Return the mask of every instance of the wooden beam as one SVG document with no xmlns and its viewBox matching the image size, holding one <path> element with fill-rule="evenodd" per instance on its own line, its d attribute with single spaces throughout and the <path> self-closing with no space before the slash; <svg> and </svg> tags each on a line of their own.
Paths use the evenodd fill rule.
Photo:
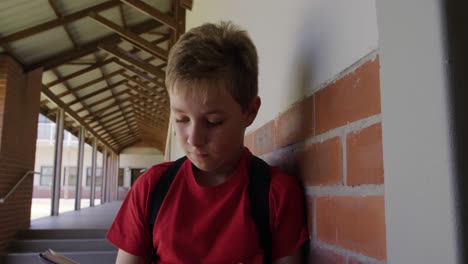
<svg viewBox="0 0 468 264">
<path fill-rule="evenodd" d="M 119 141 L 119 145 L 116 147 L 120 150 L 119 151 L 123 149 L 127 146 L 129 146 L 129 142 L 131 142 L 132 145 L 136 143 L 137 142 L 141 141 L 141 136 L 139 133 L 138 137 L 132 138 L 123 138 L 121 139 L 123 140 Z"/>
<path fill-rule="evenodd" d="M 93 65 L 77 71 L 75 72 L 57 79 L 44 85 L 48 88 L 64 82 L 71 79 L 79 76 L 83 74 L 87 73 L 100 67 L 111 63 L 116 61 L 117 59 L 114 57 L 101 62 L 96 63 Z"/>
<path fill-rule="evenodd" d="M 121 92 L 117 94 L 114 94 L 114 91 L 111 89 L 110 91 L 112 96 L 115 98 L 115 101 L 119 102 L 119 96 L 123 93 Z M 121 111 L 121 112 L 125 119 L 127 126 L 129 126 L 130 127 L 128 122 L 127 120 L 127 116 L 126 116 L 124 111 Z M 105 72 L 103 68 L 101 66 L 100 70 L 103 75 L 105 74 Z M 99 61 L 99 59 L 95 53 L 94 55 L 97 61 Z M 125 89 L 125 93 L 129 94 L 130 92 L 129 90 Z M 109 80 L 106 79 L 106 83 L 110 86 Z M 118 108 L 119 109 L 121 110 L 121 106 L 119 103 Z M 106 54 L 106 56 L 108 55 L 110 54 Z M 132 129 L 132 133 L 134 132 Z"/>
<path fill-rule="evenodd" d="M 49 90 L 44 87 L 42 89 L 42 93 L 45 95 L 53 102 L 58 106 L 62 108 L 68 115 L 74 119 L 88 131 L 114 152 L 116 151 L 116 149 L 110 146 L 109 141 L 106 141 L 101 138 L 84 120 L 70 109 L 70 107 L 63 102 Z"/>
<path fill-rule="evenodd" d="M 39 68 L 43 68 L 43 71 L 49 70 L 77 59 L 88 55 L 98 50 L 98 45 L 102 43 L 112 43 L 114 44 L 122 42 L 121 37 L 117 34 L 113 34 L 108 36 L 86 44 L 79 47 L 75 49 L 66 51 L 53 56 L 46 59 L 26 66 L 25 71 L 30 71 Z M 130 30 L 136 34 L 140 34 L 157 27 L 161 25 L 158 21 L 150 20 L 133 27 L 132 26 Z"/>
<path fill-rule="evenodd" d="M 121 66 L 127 70 L 132 72 L 134 73 L 141 78 L 142 78 L 160 87 L 165 87 L 164 83 L 155 78 L 150 77 L 146 72 L 143 72 L 119 60 L 117 60 L 116 63 Z"/>
<path fill-rule="evenodd" d="M 132 106 L 130 103 L 129 105 L 122 107 L 121 110 L 119 109 L 116 110 L 108 113 L 104 115 L 95 117 L 96 116 L 92 116 L 89 120 L 89 122 L 93 122 L 97 121 L 96 119 L 102 120 L 115 114 L 127 109 L 132 107 Z"/>
<path fill-rule="evenodd" d="M 164 123 L 169 121 L 165 118 L 160 116 L 162 115 L 158 114 L 156 113 L 158 112 L 150 112 L 146 111 L 143 109 L 135 107 L 134 110 L 135 113 L 138 113 L 143 115 L 147 117 L 151 117 L 156 119 Z"/>
<path fill-rule="evenodd" d="M 63 24 L 64 29 L 66 32 L 70 40 L 75 48 L 79 46 L 73 37 L 73 36 L 70 30 L 69 29 L 67 24 Z M 58 8 L 54 2 L 53 0 L 48 0 L 49 4 L 58 18 L 61 19 L 63 19 L 63 17 L 60 12 Z"/>
<path fill-rule="evenodd" d="M 88 105 L 89 108 L 91 108 L 103 103 L 112 99 L 116 99 L 114 100 L 118 101 L 118 96 L 125 94 L 128 94 L 128 90 L 124 90 L 118 93 L 114 94 L 113 94 L 109 96 L 99 100 L 93 103 Z M 86 108 L 83 108 L 76 110 L 76 113 L 80 114 L 81 113 L 86 110 L 87 110 Z"/>
<path fill-rule="evenodd" d="M 116 130 L 109 129 L 112 130 L 112 133 L 107 132 L 101 133 L 101 134 L 104 139 L 113 138 L 115 139 L 115 142 L 118 142 L 121 135 L 122 131 L 124 131 L 131 135 L 131 136 L 135 136 L 136 133 L 132 131 L 132 127 L 133 128 L 135 127 L 121 126 L 123 127 Z"/>
<path fill-rule="evenodd" d="M 121 143 L 123 144 L 118 146 L 119 152 L 120 153 L 123 149 L 133 146 L 135 144 L 136 144 L 142 140 L 139 138 L 134 139 L 136 140 L 131 140 L 131 141 L 129 140 L 127 144 L 127 142 L 123 142 Z"/>
<path fill-rule="evenodd" d="M 119 142 L 119 150 L 121 150 L 136 143 L 137 142 L 141 141 L 141 133 L 137 136 L 139 137 L 131 138 L 122 138 Z"/>
<path fill-rule="evenodd" d="M 186 10 L 180 6 L 182 5 L 180 4 L 181 0 L 175 0 L 176 5 L 174 7 L 173 13 L 174 11 L 177 26 L 175 29 L 175 34 L 173 35 L 175 38 L 173 42 L 174 44 L 178 40 L 183 33 L 185 33 L 186 14 Z"/>
<path fill-rule="evenodd" d="M 168 52 L 146 40 L 138 35 L 121 27 L 113 22 L 95 13 L 90 13 L 90 18 L 91 18 L 98 22 L 102 25 L 113 31 L 121 36 L 126 40 L 134 45 L 135 45 L 144 50 L 150 54 L 159 58 L 165 61 L 167 61 L 168 56 Z"/>
<path fill-rule="evenodd" d="M 145 124 L 152 124 L 154 126 L 158 127 L 162 127 L 166 124 L 161 122 L 160 122 L 154 119 L 150 118 L 138 113 L 135 113 L 135 115 L 137 119 Z"/>
<path fill-rule="evenodd" d="M 159 78 L 164 80 L 165 78 L 165 73 L 161 70 L 155 66 L 145 61 L 133 54 L 129 53 L 126 51 L 118 47 L 109 45 L 104 45 L 100 44 L 99 48 L 113 55 L 118 58 L 127 62 Z"/>
<path fill-rule="evenodd" d="M 70 94 L 74 92 L 76 92 L 86 88 L 90 86 L 106 80 L 107 79 L 115 76 L 120 74 L 125 71 L 122 69 L 121 69 L 108 74 L 103 76 L 99 78 L 89 81 L 74 88 L 67 91 L 61 93 L 57 95 L 60 99 L 61 98 Z"/>
<path fill-rule="evenodd" d="M 130 133 L 131 131 L 131 129 L 129 127 L 123 126 L 122 127 L 118 129 L 113 131 L 113 135 L 116 139 L 116 141 L 119 141 L 119 138 L 122 138 L 127 132 L 129 135 L 130 136 L 134 136 Z M 104 138 L 108 138 L 110 135 L 108 136 L 104 136 Z M 136 121 L 132 121 L 132 123 L 134 122 Z"/>
<path fill-rule="evenodd" d="M 146 95 L 147 100 L 148 99 L 154 102 L 162 102 L 162 97 L 159 95 L 150 94 L 149 92 L 143 89 L 141 89 L 137 86 L 133 86 L 129 84 L 125 85 L 132 91 L 134 91 L 138 94 L 131 94 L 134 96 L 139 96 L 139 98 L 143 97 L 144 99 Z"/>
<path fill-rule="evenodd" d="M 146 84 L 142 81 L 137 79 L 135 76 L 131 76 L 125 73 L 122 73 L 121 76 L 122 76 L 127 80 L 133 82 L 139 86 L 140 87 L 144 89 L 148 92 L 152 94 L 157 94 L 156 88 L 155 87 L 151 87 Z"/>
<path fill-rule="evenodd" d="M 123 7 L 121 4 L 119 7 L 119 12 L 121 17 L 121 21 L 124 28 L 128 28 L 127 21 L 127 20 L 124 13 Z"/>
<path fill-rule="evenodd" d="M 57 69 L 52 69 L 52 72 L 55 74 L 57 78 L 61 78 L 61 76 Z M 71 90 L 71 88 L 67 81 L 63 83 L 67 90 Z M 73 96 L 77 98 L 78 98 L 78 95 L 74 92 L 72 92 Z M 84 108 L 87 108 L 89 110 L 86 105 L 87 104 L 83 103 Z M 69 107 L 71 107 L 70 104 Z"/>
<path fill-rule="evenodd" d="M 125 122 L 125 117 L 121 116 L 120 116 L 115 119 L 111 120 L 107 120 L 107 121 L 102 123 L 108 128 L 113 128 L 116 124 L 120 124 Z M 100 132 L 105 130 L 102 128 L 98 128 L 100 129 L 96 129 L 97 134 L 98 133 L 102 133 Z"/>
<path fill-rule="evenodd" d="M 180 6 L 188 10 L 192 10 L 193 4 L 193 0 L 181 0 L 180 2 Z"/>
<path fill-rule="evenodd" d="M 72 101 L 67 103 L 70 107 L 71 106 L 77 103 L 83 102 L 83 101 L 88 99 L 101 93 L 102 93 L 126 83 L 126 80 L 122 80 L 111 85 L 95 91 L 84 96 L 78 98 Z M 93 106 L 88 105 L 89 108 Z M 79 113 L 79 111 L 77 111 L 75 112 Z"/>
<path fill-rule="evenodd" d="M 94 113 L 91 113 L 82 118 L 85 119 L 87 119 L 89 117 L 94 114 L 94 115 L 98 116 L 108 110 L 119 105 L 119 103 L 122 104 L 126 102 L 130 101 L 130 98 L 125 98 L 127 99 L 122 100 L 119 102 L 114 103 L 108 106 L 101 109 L 100 109 Z"/>
<path fill-rule="evenodd" d="M 120 1 L 112 0 L 107 2 L 93 6 L 60 18 L 54 19 L 44 23 L 16 32 L 0 38 L 0 45 L 2 45 L 25 38 L 31 36 L 35 34 L 49 30 L 53 28 L 67 24 L 88 16 L 89 12 L 100 12 L 109 9 L 118 5 L 120 5 Z"/>
<path fill-rule="evenodd" d="M 144 14 L 147 15 L 160 22 L 175 30 L 177 25 L 176 26 L 176 21 L 174 17 L 165 14 L 158 10 L 152 6 L 140 0 L 120 0 L 123 2 L 128 5 L 133 7 Z"/>
</svg>

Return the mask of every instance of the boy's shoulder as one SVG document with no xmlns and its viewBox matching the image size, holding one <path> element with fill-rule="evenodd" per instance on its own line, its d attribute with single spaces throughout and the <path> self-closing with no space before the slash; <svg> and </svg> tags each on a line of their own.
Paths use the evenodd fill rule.
<svg viewBox="0 0 468 264">
<path fill-rule="evenodd" d="M 280 168 L 275 166 L 270 166 L 271 179 L 270 186 L 270 190 L 274 194 L 282 196 L 286 195 L 291 192 L 302 192 L 302 188 L 299 179 L 295 176 L 290 175 L 285 172 Z"/>
<path fill-rule="evenodd" d="M 166 170 L 170 167 L 173 162 L 169 162 L 165 162 L 153 165 L 143 172 L 135 183 L 135 185 L 139 185 L 150 186 L 154 187 L 159 180 L 160 178 Z"/>
</svg>

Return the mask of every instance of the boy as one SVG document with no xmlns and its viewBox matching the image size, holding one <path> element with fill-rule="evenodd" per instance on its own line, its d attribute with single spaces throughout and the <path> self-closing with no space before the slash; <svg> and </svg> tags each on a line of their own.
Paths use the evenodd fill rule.
<svg viewBox="0 0 468 264">
<path fill-rule="evenodd" d="M 248 165 L 252 155 L 243 144 L 245 130 L 254 120 L 261 104 L 257 89 L 258 64 L 255 46 L 245 32 L 240 30 L 229 22 L 220 25 L 206 24 L 185 33 L 170 51 L 167 68 L 166 84 L 169 94 L 171 110 L 178 139 L 188 159 L 180 167 L 165 197 L 155 221 L 152 236 L 149 230 L 149 202 L 151 194 L 161 176 L 171 163 L 166 163 L 154 166 L 139 178 L 128 194 L 107 236 L 108 240 L 119 248 L 117 263 L 144 263 L 151 256 L 151 248 L 155 249 L 154 263 L 263 263 L 263 252 L 260 245 L 256 226 L 250 212 L 250 203 L 247 187 L 249 182 Z M 302 261 L 300 247 L 308 238 L 303 210 L 302 189 L 296 180 L 274 167 L 270 167 L 270 186 L 268 198 L 273 263 L 298 263 Z"/>
</svg>

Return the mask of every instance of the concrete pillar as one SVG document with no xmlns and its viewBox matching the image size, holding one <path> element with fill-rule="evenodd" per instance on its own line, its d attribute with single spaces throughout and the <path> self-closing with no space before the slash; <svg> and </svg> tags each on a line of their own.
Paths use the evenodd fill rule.
<svg viewBox="0 0 468 264">
<path fill-rule="evenodd" d="M 107 148 L 104 147 L 103 153 L 102 166 L 102 175 L 101 194 L 101 204 L 104 204 L 106 201 L 106 194 L 105 196 L 107 189 Z"/>
<path fill-rule="evenodd" d="M 115 161 L 116 159 L 115 166 L 115 171 L 114 175 L 116 192 L 115 200 L 118 200 L 119 198 L 119 193 L 118 180 L 119 164 L 119 155 L 115 154 Z"/>
<path fill-rule="evenodd" d="M 78 148 L 77 167 L 77 179 L 76 184 L 75 205 L 75 210 L 80 210 L 81 206 L 81 193 L 82 187 L 83 169 L 84 153 L 85 135 L 86 131 L 84 127 L 80 127 L 79 138 Z"/>
<path fill-rule="evenodd" d="M 96 181 L 96 177 L 97 167 L 96 169 L 97 161 L 97 139 L 95 138 L 93 138 L 92 155 L 92 161 L 91 172 L 92 170 L 91 177 L 90 197 L 90 207 L 94 207 L 95 203 L 95 199 Z"/>
<path fill-rule="evenodd" d="M 64 110 L 60 108 L 57 110 L 56 121 L 56 130 L 55 141 L 54 164 L 54 169 L 52 189 L 52 198 L 51 215 L 56 217 L 59 213 L 59 206 L 61 186 L 62 157 L 63 146 L 64 126 Z"/>
<path fill-rule="evenodd" d="M 0 55 L 0 168 L 0 197 L 5 196 L 24 174 L 30 170 L 34 170 L 34 166 L 36 147 L 37 128 L 39 109 L 42 74 L 42 69 L 24 73 L 19 63 L 7 55 Z M 27 177 L 11 196 L 0 207 L 0 252 L 4 252 L 8 244 L 14 237 L 18 230 L 28 228 L 30 223 L 30 215 L 33 184 L 33 175 Z"/>
</svg>

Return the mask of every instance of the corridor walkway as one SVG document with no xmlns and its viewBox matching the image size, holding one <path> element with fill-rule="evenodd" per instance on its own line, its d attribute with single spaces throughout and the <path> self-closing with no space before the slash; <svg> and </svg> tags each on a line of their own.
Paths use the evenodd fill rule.
<svg viewBox="0 0 468 264">
<path fill-rule="evenodd" d="M 37 229 L 108 229 L 116 215 L 122 203 L 121 201 L 116 201 L 93 207 L 85 208 L 79 211 L 75 211 L 63 213 L 58 216 L 52 216 L 35 219 L 31 221 L 30 229 L 34 230 Z"/>
</svg>

